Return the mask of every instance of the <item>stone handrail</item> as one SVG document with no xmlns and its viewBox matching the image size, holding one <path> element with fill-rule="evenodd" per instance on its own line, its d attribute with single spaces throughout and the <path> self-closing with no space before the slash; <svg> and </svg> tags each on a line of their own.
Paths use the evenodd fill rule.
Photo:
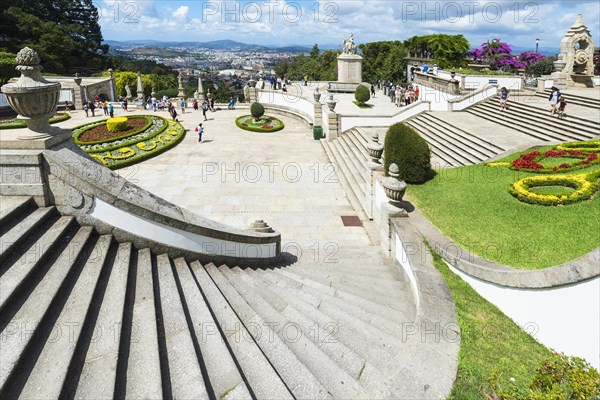
<svg viewBox="0 0 600 400">
<path fill-rule="evenodd" d="M 237 229 L 202 217 L 154 195 L 125 179 L 118 174 L 90 160 L 68 141 L 64 146 L 43 151 L 44 172 L 53 202 L 63 215 L 74 215 L 81 224 L 92 225 L 102 234 L 113 233 L 118 240 L 131 241 L 138 247 L 148 247 L 157 252 L 167 252 L 173 257 L 181 256 L 197 258 L 201 261 L 239 265 L 266 265 L 277 262 L 281 247 L 281 237 L 279 232 L 261 233 L 251 230 Z M 140 231 L 139 226 L 145 227 Z"/>
<path fill-rule="evenodd" d="M 455 79 L 447 79 L 443 77 L 438 76 L 432 73 L 425 73 L 417 71 L 414 74 L 414 82 L 440 91 L 446 93 L 456 95 L 460 94 L 460 82 Z"/>
<path fill-rule="evenodd" d="M 385 127 L 408 119 L 423 112 L 430 111 L 430 101 L 418 101 L 408 106 L 403 107 L 397 112 L 391 116 L 387 115 L 376 115 L 356 116 L 338 113 L 341 120 L 341 131 L 343 132 L 354 127 L 361 126 L 369 126 L 373 127 L 380 126 Z"/>
<path fill-rule="evenodd" d="M 458 98 L 454 99 L 448 99 L 448 105 L 449 111 L 459 111 L 463 110 L 480 102 L 496 96 L 498 93 L 498 85 L 494 85 L 492 84 L 468 93 Z"/>
</svg>

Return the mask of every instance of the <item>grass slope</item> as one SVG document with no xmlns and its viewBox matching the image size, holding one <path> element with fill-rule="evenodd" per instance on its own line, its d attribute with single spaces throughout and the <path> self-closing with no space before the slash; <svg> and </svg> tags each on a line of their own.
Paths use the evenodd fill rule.
<svg viewBox="0 0 600 400">
<path fill-rule="evenodd" d="M 488 381 L 494 370 L 498 370 L 499 377 L 508 382 L 512 376 L 521 387 L 528 387 L 534 375 L 537 365 L 541 359 L 550 355 L 551 351 L 533 338 L 492 304 L 483 298 L 469 285 L 451 271 L 441 257 L 432 251 L 435 266 L 444 278 L 450 290 L 457 309 L 458 321 L 461 331 L 461 344 L 457 377 L 449 398 L 457 400 L 479 400 L 485 398 L 490 389 Z"/>
</svg>

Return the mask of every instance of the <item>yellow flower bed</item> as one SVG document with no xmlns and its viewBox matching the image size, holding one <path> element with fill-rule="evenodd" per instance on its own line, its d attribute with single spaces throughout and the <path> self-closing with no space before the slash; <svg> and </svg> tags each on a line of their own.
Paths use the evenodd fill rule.
<svg viewBox="0 0 600 400">
<path fill-rule="evenodd" d="M 127 117 L 114 117 L 116 118 L 111 118 L 106 121 L 106 126 L 108 131 L 112 133 L 114 133 L 126 130 L 128 126 L 128 121 Z"/>
<path fill-rule="evenodd" d="M 511 194 L 521 201 L 532 204 L 551 206 L 572 204 L 584 200 L 590 199 L 598 190 L 598 185 L 596 181 L 599 175 L 598 171 L 592 173 L 573 175 L 534 176 L 525 178 L 513 183 L 510 190 Z M 563 186 L 575 189 L 573 192 L 567 195 L 561 195 L 541 194 L 530 191 L 531 188 L 542 186 Z"/>
</svg>

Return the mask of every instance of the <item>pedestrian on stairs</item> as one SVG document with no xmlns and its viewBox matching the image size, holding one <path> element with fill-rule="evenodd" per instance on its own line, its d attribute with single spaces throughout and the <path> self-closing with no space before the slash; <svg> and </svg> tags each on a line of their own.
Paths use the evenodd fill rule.
<svg viewBox="0 0 600 400">
<path fill-rule="evenodd" d="M 501 88 L 500 99 L 500 106 L 499 110 L 502 111 L 508 110 L 507 109 L 507 104 L 509 93 L 510 92 L 504 87 Z"/>
</svg>

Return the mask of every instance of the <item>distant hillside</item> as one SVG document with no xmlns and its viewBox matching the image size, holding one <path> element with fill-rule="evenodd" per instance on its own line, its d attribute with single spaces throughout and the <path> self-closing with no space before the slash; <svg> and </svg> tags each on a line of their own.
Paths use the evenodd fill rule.
<svg viewBox="0 0 600 400">
<path fill-rule="evenodd" d="M 248 44 L 231 40 L 220 40 L 204 42 L 165 42 L 153 40 L 131 40 L 125 41 L 107 40 L 103 42 L 109 45 L 112 49 L 139 47 L 147 47 L 158 48 L 171 47 L 194 48 L 204 48 L 218 50 L 243 51 L 277 52 L 306 53 L 311 52 L 309 47 L 295 45 L 289 46 L 269 46 L 254 44 Z"/>
</svg>

